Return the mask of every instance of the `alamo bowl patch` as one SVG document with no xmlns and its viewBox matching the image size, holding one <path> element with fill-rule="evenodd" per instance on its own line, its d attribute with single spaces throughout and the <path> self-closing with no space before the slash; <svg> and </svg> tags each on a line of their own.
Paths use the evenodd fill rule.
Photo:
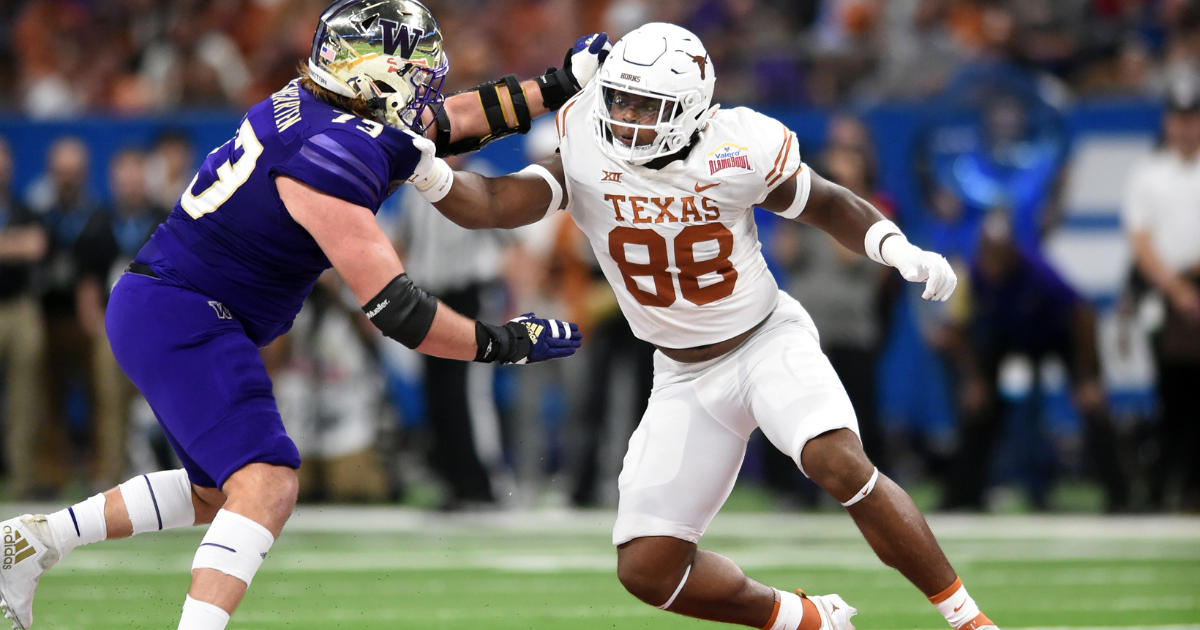
<svg viewBox="0 0 1200 630">
<path fill-rule="evenodd" d="M 707 155 L 707 159 L 710 177 L 719 173 L 730 174 L 737 174 L 754 173 L 754 168 L 751 162 L 748 149 L 726 142 L 715 150 Z"/>
</svg>

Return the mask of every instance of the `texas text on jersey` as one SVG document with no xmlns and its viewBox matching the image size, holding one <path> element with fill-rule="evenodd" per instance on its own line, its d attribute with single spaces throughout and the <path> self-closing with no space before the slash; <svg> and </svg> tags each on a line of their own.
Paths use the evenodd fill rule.
<svg viewBox="0 0 1200 630">
<path fill-rule="evenodd" d="M 745 108 L 715 111 L 685 158 L 655 169 L 611 158 L 597 143 L 592 106 L 597 88 L 594 82 L 567 104 L 556 117 L 569 200 L 566 208 L 591 241 L 606 277 L 616 290 L 620 305 L 635 335 L 660 347 L 687 348 L 725 341 L 748 330 L 769 316 L 778 299 L 778 287 L 762 255 L 752 208 L 789 178 L 805 175 L 795 134 L 774 119 Z"/>
</svg>

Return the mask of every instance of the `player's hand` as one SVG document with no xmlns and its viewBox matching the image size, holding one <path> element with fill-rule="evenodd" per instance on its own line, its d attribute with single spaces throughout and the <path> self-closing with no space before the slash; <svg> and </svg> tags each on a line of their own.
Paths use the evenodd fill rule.
<svg viewBox="0 0 1200 630">
<path fill-rule="evenodd" d="M 504 327 L 523 341 L 524 357 L 510 362 L 519 364 L 532 363 L 571 356 L 581 345 L 582 334 L 579 332 L 577 324 L 560 320 L 538 318 L 532 313 L 526 313 L 508 322 Z"/>
<path fill-rule="evenodd" d="M 407 132 L 412 138 L 412 145 L 421 152 L 421 156 L 408 181 L 415 186 L 422 195 L 432 203 L 439 201 L 449 192 L 453 182 L 453 170 L 445 161 L 435 155 L 436 147 L 434 142 L 424 137 L 411 132 Z"/>
<path fill-rule="evenodd" d="M 612 48 L 612 44 L 606 33 L 602 32 L 587 35 L 580 37 L 566 55 L 563 66 L 565 71 L 570 75 L 576 89 L 582 89 L 595 75 L 600 65 L 604 62 Z"/>
<path fill-rule="evenodd" d="M 937 253 L 925 251 L 909 243 L 901 236 L 888 238 L 883 244 L 880 252 L 884 260 L 897 269 L 906 280 L 912 282 L 926 282 L 926 287 L 921 297 L 926 300 L 945 301 L 950 297 L 957 285 L 957 277 L 948 261 Z"/>
</svg>

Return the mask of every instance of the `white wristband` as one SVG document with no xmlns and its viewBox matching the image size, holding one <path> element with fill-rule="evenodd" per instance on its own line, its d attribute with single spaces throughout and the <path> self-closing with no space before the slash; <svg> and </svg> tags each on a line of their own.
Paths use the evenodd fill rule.
<svg viewBox="0 0 1200 630">
<path fill-rule="evenodd" d="M 551 201 L 543 218 L 548 217 L 560 208 L 563 196 L 563 191 L 562 187 L 550 171 L 543 166 L 538 164 L 531 164 L 518 172 L 523 173 L 535 174 L 541 177 L 547 182 L 550 187 L 552 195 Z"/>
<path fill-rule="evenodd" d="M 779 214 L 780 217 L 787 219 L 795 219 L 801 214 L 807 203 L 811 189 L 811 170 L 802 163 L 800 167 L 801 171 L 796 177 L 796 194 L 792 204 L 786 210 Z"/>
<path fill-rule="evenodd" d="M 449 192 L 453 184 L 454 176 L 454 171 L 443 159 L 434 157 L 433 165 L 429 172 L 423 176 L 410 180 L 424 198 L 432 204 L 442 200 Z"/>
<path fill-rule="evenodd" d="M 903 234 L 899 228 L 890 220 L 882 220 L 872 225 L 868 230 L 865 236 L 864 245 L 867 256 L 877 263 L 887 265 L 891 265 L 883 257 L 880 248 L 884 238 L 890 234 L 896 234 L 903 239 Z"/>
<path fill-rule="evenodd" d="M 897 234 L 885 239 L 880 247 L 880 255 L 885 264 L 896 267 L 895 261 L 903 260 L 912 253 L 918 253 L 922 250 L 908 242 L 907 238 L 902 234 Z"/>
</svg>

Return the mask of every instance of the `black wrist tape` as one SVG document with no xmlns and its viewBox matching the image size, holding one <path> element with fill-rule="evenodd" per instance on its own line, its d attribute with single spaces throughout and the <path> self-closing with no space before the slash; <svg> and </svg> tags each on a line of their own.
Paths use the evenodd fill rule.
<svg viewBox="0 0 1200 630">
<path fill-rule="evenodd" d="M 437 300 L 420 288 L 414 285 L 406 273 L 401 273 L 362 308 L 372 323 L 386 336 L 398 341 L 407 347 L 414 349 L 422 343 L 432 325 L 438 306 Z"/>
<path fill-rule="evenodd" d="M 532 348 L 532 343 L 523 325 L 519 322 L 510 322 L 503 326 L 498 326 L 476 321 L 476 330 L 477 352 L 474 361 L 488 363 L 492 362 L 515 363 L 528 357 Z"/>
<path fill-rule="evenodd" d="M 568 72 L 564 69 L 551 68 L 547 69 L 546 74 L 535 78 L 541 92 L 544 107 L 549 110 L 557 110 L 579 91 L 574 85 Z"/>
</svg>

